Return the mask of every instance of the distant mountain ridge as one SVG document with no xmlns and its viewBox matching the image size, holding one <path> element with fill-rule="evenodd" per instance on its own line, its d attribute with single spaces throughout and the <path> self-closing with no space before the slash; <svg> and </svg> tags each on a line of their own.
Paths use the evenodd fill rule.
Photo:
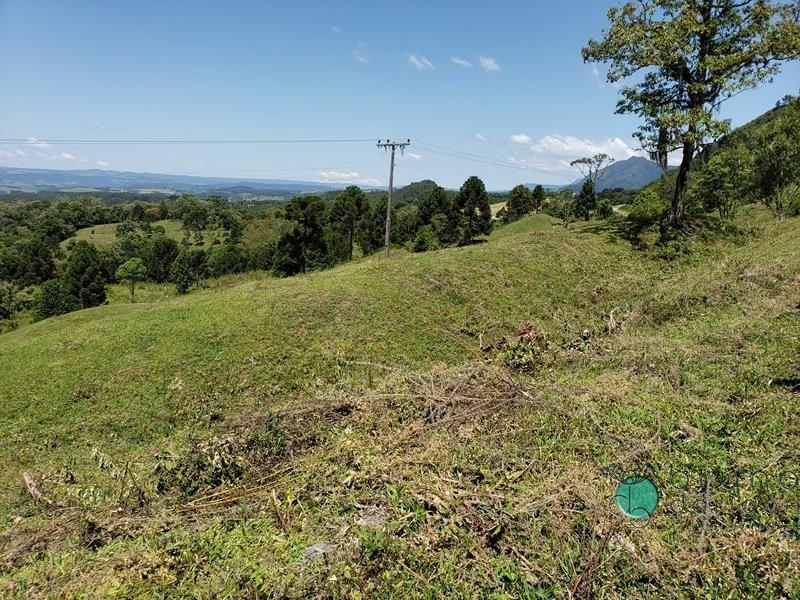
<svg viewBox="0 0 800 600">
<path fill-rule="evenodd" d="M 285 196 L 295 193 L 319 193 L 339 189 L 347 184 L 331 184 L 304 181 L 192 176 L 92 169 L 88 170 L 61 170 L 0 167 L 0 188 L 25 191 L 82 189 L 103 190 L 145 191 L 160 190 L 206 193 L 228 190 L 247 191 Z"/>
<path fill-rule="evenodd" d="M 639 189 L 662 176 L 662 172 L 658 164 L 646 158 L 639 156 L 634 156 L 628 159 L 612 163 L 602 174 L 596 182 L 596 190 L 599 192 L 605 189 L 617 189 L 634 190 Z M 563 189 L 571 189 L 576 192 L 580 190 L 586 178 L 581 178 L 562 188 Z"/>
</svg>

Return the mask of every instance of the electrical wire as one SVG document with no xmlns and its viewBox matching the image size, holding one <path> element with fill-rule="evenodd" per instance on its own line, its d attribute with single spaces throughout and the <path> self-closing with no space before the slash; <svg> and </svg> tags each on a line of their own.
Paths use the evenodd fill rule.
<svg viewBox="0 0 800 600">
<path fill-rule="evenodd" d="M 377 139 L 249 139 L 235 139 L 223 140 L 219 139 L 177 140 L 137 140 L 133 139 L 123 140 L 77 139 L 50 139 L 28 138 L 0 138 L 0 143 L 23 144 L 29 145 L 44 144 L 85 144 L 108 145 L 178 145 L 229 144 L 302 144 L 325 143 L 354 143 L 375 142 Z"/>
<path fill-rule="evenodd" d="M 424 142 L 420 141 L 416 143 L 422 145 L 425 151 L 452 158 L 460 159 L 495 166 L 534 173 L 549 174 L 549 172 L 543 169 L 536 169 L 509 163 L 498 159 L 483 155 L 475 154 Z"/>
</svg>

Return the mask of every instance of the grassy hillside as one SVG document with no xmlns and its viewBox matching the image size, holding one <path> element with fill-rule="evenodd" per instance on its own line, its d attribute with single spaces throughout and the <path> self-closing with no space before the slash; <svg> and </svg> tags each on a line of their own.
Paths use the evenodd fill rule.
<svg viewBox="0 0 800 600">
<path fill-rule="evenodd" d="M 116 238 L 117 223 L 109 223 L 78 229 L 73 236 L 62 242 L 61 246 L 65 248 L 73 241 L 86 241 L 95 245 L 100 249 L 110 248 Z M 161 220 L 152 222 L 152 226 L 158 226 L 163 227 L 166 236 L 179 242 L 184 238 L 184 234 L 181 221 L 176 220 Z M 224 234 L 224 230 L 203 230 L 204 241 L 206 245 L 211 244 L 216 237 L 221 239 Z M 193 236 L 190 236 L 190 241 L 193 241 Z"/>
<path fill-rule="evenodd" d="M 797 481 L 780 475 L 798 471 L 796 381 L 800 374 L 800 221 L 776 224 L 756 211 L 751 233 L 735 242 L 720 240 L 668 264 L 632 249 L 595 222 L 565 230 L 540 214 L 498 229 L 489 243 L 422 254 L 369 259 L 320 273 L 280 280 L 260 277 L 229 287 L 146 303 L 110 305 L 57 317 L 0 336 L 0 391 L 0 509 L 6 520 L 0 546 L 0 589 L 10 597 L 82 595 L 362 597 L 506 594 L 512 597 L 570 597 L 693 596 L 700 586 L 712 597 L 730 597 L 735 589 L 761 598 L 800 594 Z M 648 474 L 658 483 L 662 504 L 645 523 L 622 518 L 613 501 L 616 484 L 628 474 Z M 761 474 L 733 497 L 730 475 Z M 24 472 L 51 504 L 34 502 L 25 487 Z"/>
</svg>

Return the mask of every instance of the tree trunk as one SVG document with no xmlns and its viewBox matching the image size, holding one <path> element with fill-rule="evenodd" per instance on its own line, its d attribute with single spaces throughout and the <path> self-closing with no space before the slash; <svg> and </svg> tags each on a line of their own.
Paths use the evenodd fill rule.
<svg viewBox="0 0 800 600">
<path fill-rule="evenodd" d="M 682 230 L 685 228 L 685 209 L 684 202 L 686 190 L 688 182 L 688 176 L 695 149 L 693 141 L 684 141 L 682 159 L 677 176 L 674 195 L 668 219 L 668 224 L 671 228 Z"/>
<path fill-rule="evenodd" d="M 133 304 L 134 300 L 134 290 L 135 282 L 136 281 L 132 280 L 130 282 L 131 301 Z"/>
<path fill-rule="evenodd" d="M 348 260 L 352 262 L 353 244 L 354 227 L 351 227 L 349 231 L 349 255 Z"/>
</svg>

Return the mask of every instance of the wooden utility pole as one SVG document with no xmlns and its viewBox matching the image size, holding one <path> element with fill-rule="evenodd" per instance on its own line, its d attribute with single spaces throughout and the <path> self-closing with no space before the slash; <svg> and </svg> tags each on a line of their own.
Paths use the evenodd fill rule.
<svg viewBox="0 0 800 600">
<path fill-rule="evenodd" d="M 406 142 L 395 142 L 387 139 L 385 142 L 378 140 L 377 147 L 391 150 L 388 196 L 387 207 L 387 214 L 385 224 L 385 257 L 389 256 L 391 221 L 392 198 L 393 190 L 393 175 L 395 164 L 395 152 L 398 147 L 402 155 L 405 148 L 411 143 L 409 138 Z"/>
</svg>

